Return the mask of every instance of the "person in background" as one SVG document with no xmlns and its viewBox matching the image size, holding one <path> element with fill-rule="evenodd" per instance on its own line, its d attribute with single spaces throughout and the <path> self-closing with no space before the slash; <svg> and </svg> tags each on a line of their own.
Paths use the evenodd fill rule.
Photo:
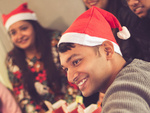
<svg viewBox="0 0 150 113">
<path fill-rule="evenodd" d="M 96 7 L 104 9 L 112 13 L 116 16 L 117 16 L 120 9 L 123 5 L 122 4 L 121 0 L 83 0 L 83 1 L 85 5 L 87 10 L 88 9 L 92 7 L 92 6 L 96 6 Z"/>
<path fill-rule="evenodd" d="M 102 109 L 101 113 L 150 113 L 150 77 L 150 73 L 149 66 L 150 68 L 150 63 L 142 60 L 138 59 L 131 60 L 127 62 L 125 60 L 122 56 L 119 46 L 116 41 L 111 28 L 118 28 L 120 32 L 117 32 L 117 36 L 122 39 L 126 39 L 130 37 L 129 31 L 125 27 L 121 27 L 120 23 L 114 15 L 104 10 L 93 6 L 93 7 L 88 10 L 79 16 L 72 24 L 64 33 L 61 37 L 59 41 L 58 46 L 60 60 L 62 67 L 67 73 L 68 81 L 72 82 L 78 86 L 84 96 L 89 96 L 96 92 L 100 92 L 105 93 L 102 104 Z"/>
<path fill-rule="evenodd" d="M 17 103 L 15 99 L 9 90 L 1 83 L 0 84 L 0 113 L 22 113 L 18 104 Z"/>
<path fill-rule="evenodd" d="M 133 10 L 133 14 L 134 13 L 140 18 L 145 18 L 150 16 L 150 0 L 125 0 L 127 4 L 131 10 L 132 12 Z"/>
<path fill-rule="evenodd" d="M 136 19 L 132 19 L 135 21 L 130 21 L 130 19 L 127 20 L 127 15 L 126 18 L 126 23 L 123 23 L 123 21 L 120 21 L 124 24 L 125 26 L 125 24 L 129 26 L 128 29 L 129 29 L 131 34 L 130 43 L 130 50 L 132 54 L 131 53 L 132 58 L 136 58 L 141 59 L 146 61 L 150 61 L 150 31 L 150 16 L 149 10 L 150 12 L 150 0 L 124 0 L 125 7 L 126 6 L 128 7 L 135 16 L 133 17 Z"/>
<path fill-rule="evenodd" d="M 2 15 L 4 25 L 10 37 L 14 47 L 8 54 L 6 59 L 6 63 L 10 80 L 12 84 L 15 97 L 23 112 L 28 113 L 34 112 L 35 113 L 40 113 L 44 112 L 48 110 L 44 102 L 46 100 L 53 104 L 60 99 L 66 99 L 66 101 L 73 101 L 75 95 L 69 95 L 68 90 L 68 86 L 66 78 L 62 72 L 60 71 L 59 62 L 57 59 L 58 55 L 54 48 L 57 42 L 57 38 L 61 33 L 57 31 L 46 29 L 39 24 L 35 13 L 27 7 L 27 3 L 23 3 L 7 15 Z M 80 92 L 76 91 L 76 94 Z"/>
</svg>

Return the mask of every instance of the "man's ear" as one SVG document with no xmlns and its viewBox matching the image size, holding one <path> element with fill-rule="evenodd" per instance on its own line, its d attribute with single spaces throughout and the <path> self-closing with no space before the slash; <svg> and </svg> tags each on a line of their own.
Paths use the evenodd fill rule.
<svg viewBox="0 0 150 113">
<path fill-rule="evenodd" d="M 102 45 L 104 48 L 104 50 L 108 59 L 112 57 L 114 53 L 114 47 L 112 43 L 113 42 L 108 41 L 104 41 L 102 44 Z"/>
</svg>

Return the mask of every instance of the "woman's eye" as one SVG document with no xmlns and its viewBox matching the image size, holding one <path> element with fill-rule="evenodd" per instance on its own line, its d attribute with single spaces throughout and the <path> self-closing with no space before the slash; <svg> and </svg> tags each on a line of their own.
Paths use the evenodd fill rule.
<svg viewBox="0 0 150 113">
<path fill-rule="evenodd" d="M 78 63 L 82 60 L 80 58 L 79 60 L 73 61 L 73 65 L 76 66 L 78 64 L 80 64 Z"/>
<path fill-rule="evenodd" d="M 22 27 L 21 30 L 25 30 L 29 27 Z"/>
<path fill-rule="evenodd" d="M 9 32 L 10 36 L 17 34 L 16 33 L 16 31 L 13 31 Z"/>
</svg>

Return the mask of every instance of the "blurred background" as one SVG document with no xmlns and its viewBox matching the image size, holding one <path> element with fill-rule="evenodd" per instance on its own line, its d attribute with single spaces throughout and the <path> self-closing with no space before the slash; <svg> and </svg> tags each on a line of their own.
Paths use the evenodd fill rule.
<svg viewBox="0 0 150 113">
<path fill-rule="evenodd" d="M 60 31 L 64 32 L 78 16 L 86 10 L 82 0 L 0 0 L 0 16 L 2 16 L 2 14 L 7 14 L 11 11 L 17 7 L 22 3 L 26 2 L 28 3 L 28 7 L 36 13 L 39 21 L 41 25 L 47 28 L 55 29 Z M 8 87 L 10 88 L 12 87 L 9 81 L 5 64 L 5 60 L 7 52 L 10 51 L 13 46 L 9 37 L 8 34 L 3 26 L 3 23 L 1 17 L 0 19 L 0 81 Z"/>
</svg>

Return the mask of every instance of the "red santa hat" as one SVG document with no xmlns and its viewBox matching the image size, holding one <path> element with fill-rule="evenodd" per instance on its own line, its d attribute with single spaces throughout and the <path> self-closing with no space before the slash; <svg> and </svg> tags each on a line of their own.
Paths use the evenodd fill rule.
<svg viewBox="0 0 150 113">
<path fill-rule="evenodd" d="M 24 3 L 19 6 L 14 10 L 8 14 L 7 15 L 3 14 L 2 17 L 3 21 L 3 25 L 6 27 L 7 31 L 11 25 L 16 22 L 22 20 L 37 20 L 37 18 L 34 12 L 31 10 L 27 8 L 27 3 Z"/>
<path fill-rule="evenodd" d="M 119 30 L 119 32 L 117 34 L 119 38 L 124 39 L 128 39 L 130 36 L 130 34 L 126 27 L 122 27 L 116 17 L 112 14 L 102 9 L 101 9 L 94 6 L 93 7 L 86 11 L 77 18 L 72 24 L 63 34 L 59 41 L 58 46 L 62 43 L 74 43 L 82 45 L 91 46 L 101 45 L 104 41 L 108 40 L 112 42 L 114 47 L 115 52 L 120 53 L 118 54 L 122 55 L 119 47 L 112 32 L 112 29 L 110 28 L 118 28 Z"/>
</svg>

